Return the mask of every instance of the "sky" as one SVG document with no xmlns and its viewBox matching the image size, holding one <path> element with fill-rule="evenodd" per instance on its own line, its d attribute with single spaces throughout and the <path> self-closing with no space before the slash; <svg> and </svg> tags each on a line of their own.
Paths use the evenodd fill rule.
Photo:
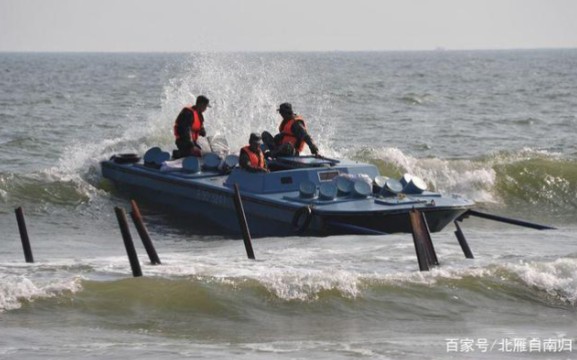
<svg viewBox="0 0 577 360">
<path fill-rule="evenodd" d="M 0 0 L 0 51 L 71 52 L 162 52 L 227 51 L 370 51 L 393 50 L 476 49 L 577 48 L 577 0 Z"/>
</svg>

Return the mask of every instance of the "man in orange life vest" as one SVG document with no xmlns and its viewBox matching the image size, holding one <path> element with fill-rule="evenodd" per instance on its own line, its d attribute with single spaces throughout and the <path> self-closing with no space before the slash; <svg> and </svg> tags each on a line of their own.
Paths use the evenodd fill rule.
<svg viewBox="0 0 577 360">
<path fill-rule="evenodd" d="M 197 144 L 198 136 L 206 136 L 206 131 L 204 127 L 204 121 L 203 112 L 206 111 L 207 107 L 210 107 L 208 98 L 202 95 L 197 97 L 195 106 L 188 105 L 184 107 L 176 118 L 173 130 L 175 138 L 175 142 L 178 149 L 177 153 L 173 153 L 173 158 L 176 158 L 188 156 L 201 156 L 201 147 Z"/>
<path fill-rule="evenodd" d="M 269 172 L 267 168 L 263 153 L 261 149 L 261 137 L 254 133 L 251 133 L 249 141 L 249 145 L 242 148 L 240 152 L 239 159 L 239 164 L 241 168 L 250 172 Z"/>
<path fill-rule="evenodd" d="M 319 150 L 308 133 L 304 119 L 300 115 L 294 114 L 291 103 L 282 103 L 277 110 L 283 119 L 279 127 L 279 133 L 274 138 L 274 144 L 271 140 L 270 134 L 263 133 L 263 138 L 267 146 L 271 151 L 271 156 L 282 155 L 298 155 L 303 151 L 305 142 L 313 155 L 319 155 Z"/>
</svg>

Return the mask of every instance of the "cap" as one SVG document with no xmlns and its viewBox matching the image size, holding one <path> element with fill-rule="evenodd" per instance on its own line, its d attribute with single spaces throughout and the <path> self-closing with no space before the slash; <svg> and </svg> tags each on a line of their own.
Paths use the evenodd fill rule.
<svg viewBox="0 0 577 360">
<path fill-rule="evenodd" d="M 256 143 L 261 142 L 261 136 L 255 133 L 251 133 L 250 136 L 249 143 Z"/>
<path fill-rule="evenodd" d="M 196 105 L 206 105 L 208 107 L 212 107 L 209 104 L 209 100 L 206 96 L 202 95 L 199 95 L 196 99 Z"/>
<path fill-rule="evenodd" d="M 277 110 L 278 112 L 283 113 L 293 113 L 292 106 L 290 103 L 282 103 Z"/>
</svg>

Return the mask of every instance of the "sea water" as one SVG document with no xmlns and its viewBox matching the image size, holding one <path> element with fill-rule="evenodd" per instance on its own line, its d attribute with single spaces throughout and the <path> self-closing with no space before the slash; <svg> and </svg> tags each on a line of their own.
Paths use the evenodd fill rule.
<svg viewBox="0 0 577 360">
<path fill-rule="evenodd" d="M 0 53 L 0 359 L 232 359 L 503 359 L 577 359 L 577 194 L 577 50 L 526 50 L 512 51 L 131 54 L 53 53 Z M 276 131 L 280 119 L 275 110 L 281 102 L 291 102 L 295 111 L 303 116 L 323 155 L 374 163 L 384 175 L 398 178 L 406 172 L 421 177 L 432 190 L 463 195 L 477 202 L 476 209 L 555 226 L 557 230 L 539 231 L 477 219 L 465 219 L 462 226 L 476 259 L 465 259 L 451 228 L 432 235 L 441 265 L 429 272 L 419 272 L 411 235 L 264 238 L 253 240 L 257 261 L 247 260 L 241 240 L 199 230 L 197 218 L 176 219 L 151 205 L 140 208 L 163 265 L 151 266 L 141 245 L 136 244 L 145 277 L 133 279 L 113 210 L 117 206 L 129 209 L 129 201 L 101 176 L 99 162 L 117 153 L 142 153 L 152 146 L 173 150 L 172 124 L 181 107 L 200 93 L 210 97 L 212 106 L 205 114 L 208 135 L 226 137 L 233 154 L 246 144 L 250 132 Z M 36 263 L 24 263 L 14 208 L 23 207 Z"/>
</svg>

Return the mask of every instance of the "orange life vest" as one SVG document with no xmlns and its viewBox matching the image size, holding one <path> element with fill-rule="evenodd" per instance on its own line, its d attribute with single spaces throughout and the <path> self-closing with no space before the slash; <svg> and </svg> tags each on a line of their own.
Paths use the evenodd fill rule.
<svg viewBox="0 0 577 360">
<path fill-rule="evenodd" d="M 191 139 L 196 142 L 198 139 L 200 131 L 202 127 L 202 122 L 199 114 L 197 110 L 192 107 L 192 105 L 186 105 L 182 111 L 186 109 L 191 112 L 193 116 L 193 120 L 191 125 L 190 132 Z M 180 134 L 178 132 L 178 120 L 179 116 L 175 122 L 173 130 L 175 138 L 178 140 L 180 138 Z"/>
<path fill-rule="evenodd" d="M 240 150 L 245 152 L 249 157 L 250 163 L 252 167 L 257 168 L 266 168 L 266 166 L 263 152 L 262 151 L 254 152 L 250 149 L 250 146 L 245 146 Z"/>
<path fill-rule="evenodd" d="M 306 124 L 301 116 L 295 114 L 294 118 L 282 123 L 279 127 L 279 132 L 283 134 L 280 144 L 290 143 L 294 146 L 295 150 L 299 153 L 304 149 L 305 142 L 297 138 L 292 131 L 292 127 L 296 121 L 301 121 L 306 131 Z"/>
</svg>

